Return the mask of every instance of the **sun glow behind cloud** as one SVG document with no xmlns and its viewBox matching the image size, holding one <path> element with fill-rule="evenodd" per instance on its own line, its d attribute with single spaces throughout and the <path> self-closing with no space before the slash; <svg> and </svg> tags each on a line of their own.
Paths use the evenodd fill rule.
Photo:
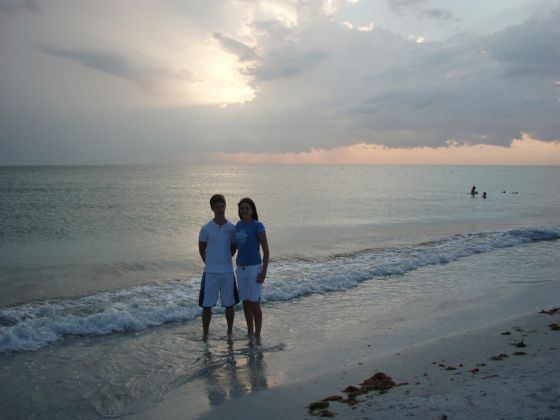
<svg viewBox="0 0 560 420">
<path fill-rule="evenodd" d="M 242 104 L 251 101 L 256 98 L 257 91 L 256 84 L 248 74 L 250 69 L 256 65 L 255 57 L 249 60 L 245 60 L 220 45 L 219 39 L 229 39 L 231 34 L 237 35 L 229 40 L 242 43 L 247 46 L 256 44 L 259 29 L 253 26 L 251 22 L 260 21 L 273 21 L 278 22 L 286 28 L 292 28 L 298 25 L 298 14 L 293 4 L 281 1 L 269 0 L 252 4 L 244 2 L 232 2 L 227 5 L 230 14 L 235 15 L 237 24 L 223 35 L 219 33 L 214 35 L 213 39 L 191 39 L 184 48 L 175 51 L 175 57 L 168 57 L 168 61 L 179 61 L 184 68 L 188 68 L 191 78 L 182 80 L 166 80 L 164 92 L 157 105 L 217 105 L 223 108 L 232 104 Z M 178 40 L 183 38 L 180 32 L 175 31 L 173 38 Z"/>
<path fill-rule="evenodd" d="M 190 65 L 195 77 L 191 84 L 188 86 L 188 90 L 194 97 L 197 103 L 202 104 L 216 104 L 221 105 L 225 104 L 242 103 L 255 99 L 255 90 L 250 86 L 248 77 L 242 74 L 243 67 L 238 61 L 236 57 L 222 50 L 216 46 L 211 45 L 209 46 L 197 46 L 195 49 L 198 60 L 191 61 Z"/>
<path fill-rule="evenodd" d="M 248 102 L 255 98 L 255 89 L 251 86 L 249 77 L 243 74 L 243 66 L 238 61 L 236 57 L 224 51 L 212 43 L 204 44 L 200 43 L 183 49 L 180 54 L 163 50 L 152 50 L 144 54 L 144 62 L 154 63 L 155 75 L 138 80 L 132 80 L 145 93 L 143 106 L 150 108 L 198 105 L 217 105 L 240 104 Z"/>
</svg>

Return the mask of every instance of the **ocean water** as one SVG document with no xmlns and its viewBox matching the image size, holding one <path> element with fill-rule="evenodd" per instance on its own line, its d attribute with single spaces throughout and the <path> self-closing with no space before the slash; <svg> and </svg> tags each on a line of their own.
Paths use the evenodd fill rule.
<svg viewBox="0 0 560 420">
<path fill-rule="evenodd" d="M 73 406 L 83 417 L 140 415 L 174 397 L 178 389 L 202 404 L 193 413 L 255 390 L 298 379 L 329 361 L 344 362 L 364 355 L 365 340 L 382 337 L 374 347 L 379 353 L 417 340 L 419 330 L 425 335 L 449 333 L 459 326 L 467 328 L 550 303 L 557 297 L 560 228 L 560 167 L 312 166 L 227 166 L 195 165 L 185 166 L 0 167 L 0 376 L 3 380 L 2 395 L 12 395 L 9 411 L 17 417 L 55 418 Z M 218 191 L 228 199 L 227 217 L 236 222 L 236 202 L 246 195 L 254 199 L 267 230 L 272 256 L 264 292 L 264 345 L 255 347 L 244 338 L 242 314 L 238 314 L 233 341 L 225 340 L 219 307 L 212 323 L 210 343 L 200 341 L 198 290 L 202 266 L 196 245 L 199 227 L 213 216 L 207 200 Z M 327 340 L 354 343 L 343 355 Z M 32 388 L 37 401 L 19 401 Z M 473 198 L 468 193 L 474 184 L 481 194 Z M 475 307 L 477 316 L 463 317 Z M 47 400 L 48 411 L 41 411 Z"/>
</svg>

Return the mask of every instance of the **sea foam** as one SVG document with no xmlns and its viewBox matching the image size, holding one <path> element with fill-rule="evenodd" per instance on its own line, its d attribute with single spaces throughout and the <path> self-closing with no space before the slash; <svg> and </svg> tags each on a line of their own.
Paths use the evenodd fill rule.
<svg viewBox="0 0 560 420">
<path fill-rule="evenodd" d="M 150 284 L 133 288 L 99 293 L 74 299 L 52 300 L 31 303 L 0 309 L 0 353 L 35 350 L 55 342 L 66 336 L 95 336 L 128 331 L 137 331 L 171 322 L 190 320 L 196 318 L 200 312 L 198 305 L 199 279 L 169 281 L 163 284 Z M 351 254 L 335 256 L 315 261 L 290 260 L 271 263 L 262 301 L 287 301 L 313 294 L 346 290 L 366 281 L 390 276 L 401 275 L 424 266 L 444 264 L 466 257 L 502 248 L 518 246 L 534 242 L 560 240 L 560 227 L 547 228 L 517 229 L 495 232 L 460 234 L 434 241 L 407 246 L 366 250 Z"/>
</svg>

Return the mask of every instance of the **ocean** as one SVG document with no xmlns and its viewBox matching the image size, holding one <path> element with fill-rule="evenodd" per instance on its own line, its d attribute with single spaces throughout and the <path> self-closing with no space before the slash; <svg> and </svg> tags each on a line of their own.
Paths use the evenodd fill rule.
<svg viewBox="0 0 560 420">
<path fill-rule="evenodd" d="M 370 353 L 390 351 L 423 338 L 498 320 L 554 302 L 559 295 L 560 167 L 290 165 L 286 166 L 225 166 L 219 165 L 144 166 L 0 167 L 0 374 L 4 408 L 11 418 L 64 418 L 68 412 L 78 413 L 77 418 L 148 416 L 151 410 L 177 398 L 190 398 L 193 417 L 227 399 L 308 376 L 328 362 L 339 366 Z M 263 298 L 263 343 L 257 346 L 245 338 L 242 311 L 238 310 L 233 340 L 226 340 L 222 309 L 216 308 L 209 341 L 202 343 L 198 291 L 202 267 L 197 246 L 199 227 L 213 217 L 208 200 L 214 192 L 226 195 L 228 220 L 237 221 L 237 202 L 244 197 L 253 197 L 270 242 L 271 260 Z M 480 193 L 473 197 L 468 193 L 474 184 Z M 341 342 L 348 342 L 348 351 L 339 352 Z"/>
</svg>

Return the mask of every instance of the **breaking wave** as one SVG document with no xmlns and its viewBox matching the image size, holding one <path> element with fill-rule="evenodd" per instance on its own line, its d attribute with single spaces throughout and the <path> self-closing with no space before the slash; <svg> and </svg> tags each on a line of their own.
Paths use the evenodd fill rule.
<svg viewBox="0 0 560 420">
<path fill-rule="evenodd" d="M 191 320 L 197 317 L 200 312 L 198 305 L 199 279 L 169 281 L 163 284 L 152 284 L 121 290 L 104 292 L 73 299 L 50 300 L 0 309 L 0 353 L 35 350 L 55 342 L 66 336 L 95 336 L 127 331 L 137 331 L 171 322 Z M 424 266 L 444 264 L 466 257 L 502 248 L 512 247 L 535 242 L 560 240 L 560 227 L 547 228 L 517 229 L 494 232 L 460 234 L 434 241 L 408 246 L 380 249 L 365 250 L 352 254 L 336 256 L 315 261 L 278 261 L 270 265 L 263 301 L 287 301 L 313 294 L 346 290 L 368 280 L 403 274 Z"/>
</svg>

